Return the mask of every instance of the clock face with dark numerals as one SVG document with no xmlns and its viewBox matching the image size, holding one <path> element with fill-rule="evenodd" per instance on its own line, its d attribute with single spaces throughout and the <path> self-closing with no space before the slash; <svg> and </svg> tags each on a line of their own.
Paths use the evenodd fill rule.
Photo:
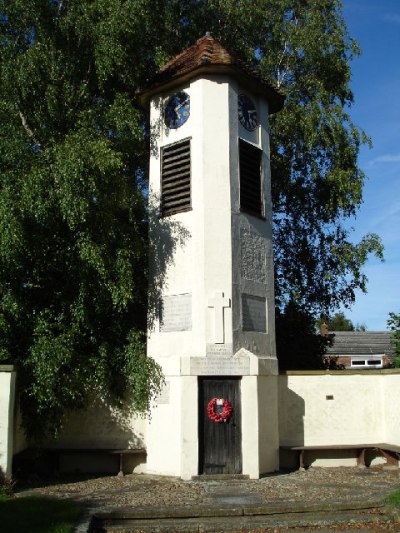
<svg viewBox="0 0 400 533">
<path fill-rule="evenodd" d="M 183 125 L 188 119 L 190 115 L 190 99 L 189 95 L 185 91 L 181 91 L 170 97 L 166 105 L 164 112 L 164 117 L 165 123 L 167 127 L 172 129 L 176 129 Z"/>
<path fill-rule="evenodd" d="M 243 127 L 249 131 L 253 131 L 257 127 L 258 123 L 258 119 L 256 107 L 254 103 L 248 96 L 244 94 L 240 94 L 238 98 L 238 114 L 239 120 Z"/>
</svg>

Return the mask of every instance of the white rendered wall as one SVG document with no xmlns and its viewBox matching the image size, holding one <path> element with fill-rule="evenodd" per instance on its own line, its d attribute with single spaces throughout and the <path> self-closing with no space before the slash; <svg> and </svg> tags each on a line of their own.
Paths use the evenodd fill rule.
<svg viewBox="0 0 400 533">
<path fill-rule="evenodd" d="M 259 423 L 258 435 L 259 443 L 259 474 L 277 471 L 279 468 L 279 443 L 278 412 L 278 379 L 276 375 L 258 376 L 258 385 Z"/>
<path fill-rule="evenodd" d="M 12 469 L 13 445 L 14 421 L 15 386 L 16 374 L 12 365 L 0 365 L 0 468 L 7 477 L 11 477 Z"/>
<path fill-rule="evenodd" d="M 170 376 L 166 376 L 166 381 L 169 388 L 168 403 L 155 405 L 152 410 L 151 417 L 148 423 L 147 436 L 147 456 L 146 473 L 157 473 L 161 475 L 171 475 L 180 476 L 181 472 L 181 463 L 180 459 L 181 453 L 181 398 L 182 390 L 180 376 Z"/>
<path fill-rule="evenodd" d="M 241 124 L 236 124 L 232 131 L 236 138 L 236 143 L 238 136 L 262 150 L 262 187 L 264 208 L 263 219 L 240 212 L 240 200 L 238 171 L 232 171 L 231 191 L 232 203 L 233 275 L 233 323 L 234 353 L 242 347 L 260 356 L 269 357 L 276 361 L 275 339 L 274 290 L 274 273 L 272 235 L 272 208 L 268 111 L 268 105 L 265 99 L 249 95 L 255 101 L 260 123 L 254 132 L 246 131 Z M 243 293 L 266 298 L 266 333 L 258 332 L 242 331 L 242 312 L 240 299 Z M 238 168 L 238 149 L 232 152 L 232 164 Z M 239 88 L 238 92 L 246 92 Z"/>
<path fill-rule="evenodd" d="M 277 376 L 244 376 L 241 381 L 242 413 L 242 449 L 243 473 L 249 475 L 251 479 L 258 479 L 261 474 L 279 470 L 279 440 L 277 414 L 278 409 L 277 400 Z"/>
<path fill-rule="evenodd" d="M 160 198 L 160 147 L 191 137 L 191 198 L 192 210 L 160 219 L 150 236 L 151 243 L 157 243 L 161 231 L 183 235 L 181 242 L 177 241 L 172 260 L 166 268 L 164 285 L 162 289 L 163 296 L 192 294 L 192 326 L 190 331 L 161 332 L 157 314 L 148 335 L 147 353 L 161 365 L 168 385 L 168 393 L 164 403 L 153 408 L 147 436 L 148 450 L 147 471 L 189 478 L 198 473 L 198 390 L 197 375 L 191 375 L 190 366 L 183 363 L 193 357 L 206 357 L 207 346 L 214 343 L 214 309 L 208 306 L 209 299 L 222 292 L 226 298 L 232 298 L 232 248 L 231 229 L 229 137 L 229 97 L 230 85 L 226 78 L 216 79 L 202 78 L 191 82 L 190 86 L 181 87 L 190 95 L 190 118 L 183 126 L 175 130 L 168 130 L 160 116 L 162 109 L 162 99 L 155 99 L 150 107 L 154 149 L 150 161 L 150 205 L 158 205 Z M 225 328 L 224 343 L 232 356 L 232 327 L 231 308 L 225 308 L 224 313 Z M 154 273 L 154 261 L 149 270 Z"/>
<path fill-rule="evenodd" d="M 242 376 L 242 401 L 243 441 L 243 473 L 256 477 L 266 471 L 278 469 L 277 362 L 275 357 L 273 275 L 268 123 L 268 105 L 264 99 L 254 96 L 261 122 L 254 132 L 248 132 L 238 125 L 238 95 L 244 90 L 230 77 L 213 75 L 192 80 L 189 84 L 176 88 L 172 93 L 183 90 L 190 95 L 190 117 L 184 125 L 175 130 L 168 130 L 162 117 L 163 108 L 170 94 L 154 98 L 151 104 L 152 146 L 150 164 L 149 197 L 150 210 L 155 214 L 150 225 L 150 278 L 160 280 L 157 259 L 171 236 L 178 236 L 171 260 L 164 263 L 164 278 L 161 290 L 163 298 L 191 294 L 191 328 L 184 331 L 162 331 L 155 301 L 148 334 L 147 353 L 161 365 L 168 385 L 168 392 L 153 410 L 147 433 L 148 458 L 147 471 L 180 476 L 186 479 L 198 473 L 198 375 Z M 191 142 L 191 210 L 162 218 L 158 216 L 161 182 L 160 150 L 163 146 L 189 138 Z M 262 149 L 263 187 L 266 218 L 258 218 L 240 212 L 239 197 L 239 163 L 238 150 L 239 136 Z M 244 291 L 247 295 L 265 298 L 266 332 L 242 332 L 241 296 Z M 217 310 L 212 301 L 224 297 L 222 334 L 217 322 Z M 268 413 L 259 416 L 259 402 L 265 399 L 270 406 Z M 243 254 L 243 241 L 248 252 L 253 250 L 258 257 L 255 270 L 251 253 Z M 250 445 L 255 438 L 259 450 L 254 454 Z M 247 276 L 258 268 L 262 271 Z M 263 376 L 271 376 L 271 382 Z"/>
<path fill-rule="evenodd" d="M 400 370 L 395 370 L 382 376 L 383 386 L 382 384 L 383 392 L 383 398 L 384 404 L 383 408 L 385 413 L 385 437 L 384 442 L 396 444 L 400 444 Z"/>
<path fill-rule="evenodd" d="M 305 445 L 373 444 L 380 443 L 399 444 L 400 440 L 398 404 L 400 397 L 400 372 L 396 370 L 384 370 L 376 371 L 362 370 L 357 372 L 353 371 L 312 372 L 289 372 L 279 376 L 279 425 L 280 445 L 300 446 Z M 335 466 L 340 465 L 355 464 L 354 453 L 349 452 L 349 459 L 332 459 L 332 454 L 325 454 L 331 458 L 314 464 Z"/>
<path fill-rule="evenodd" d="M 170 332 L 160 332 L 157 317 L 148 335 L 148 354 L 159 359 L 177 356 L 206 356 L 206 345 L 213 338 L 213 310 L 208 307 L 208 299 L 217 291 L 222 291 L 227 297 L 231 297 L 232 277 L 232 254 L 230 209 L 229 112 L 229 85 L 227 81 L 202 79 L 191 82 L 190 87 L 182 87 L 191 97 L 190 119 L 177 130 L 168 130 L 160 116 L 162 105 L 161 99 L 154 100 L 151 107 L 151 118 L 154 148 L 150 160 L 150 180 L 149 187 L 150 205 L 158 205 L 160 196 L 160 147 L 191 137 L 191 189 L 192 211 L 177 214 L 160 219 L 159 224 L 150 235 L 151 243 L 158 242 L 158 233 L 163 229 L 183 236 L 181 242 L 177 238 L 172 260 L 167 267 L 163 292 L 165 296 L 191 293 L 192 297 L 192 331 Z M 225 343 L 232 345 L 231 309 L 225 309 Z M 155 266 L 152 262 L 149 269 L 153 274 Z"/>
<path fill-rule="evenodd" d="M 91 407 L 84 410 L 78 410 L 70 413 L 65 423 L 64 428 L 57 440 L 50 440 L 43 445 L 47 448 L 104 449 L 137 449 L 145 447 L 146 420 L 142 417 L 124 413 L 112 408 L 100 400 L 96 400 Z"/>
</svg>

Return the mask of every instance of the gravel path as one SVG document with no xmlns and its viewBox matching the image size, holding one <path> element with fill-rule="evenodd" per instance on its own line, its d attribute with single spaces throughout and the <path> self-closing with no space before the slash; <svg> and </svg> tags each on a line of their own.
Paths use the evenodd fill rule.
<svg viewBox="0 0 400 533">
<path fill-rule="evenodd" d="M 134 474 L 123 477 L 112 476 L 83 479 L 64 478 L 39 486 L 19 491 L 21 495 L 29 493 L 71 499 L 83 503 L 92 509 L 102 509 L 107 510 L 124 507 L 179 506 L 235 504 L 235 497 L 240 498 L 250 505 L 289 505 L 330 502 L 362 502 L 381 498 L 400 487 L 400 470 L 385 470 L 381 467 L 372 467 L 367 469 L 349 468 L 312 468 L 308 470 L 277 474 L 265 477 L 259 480 L 183 481 L 177 478 Z"/>
</svg>

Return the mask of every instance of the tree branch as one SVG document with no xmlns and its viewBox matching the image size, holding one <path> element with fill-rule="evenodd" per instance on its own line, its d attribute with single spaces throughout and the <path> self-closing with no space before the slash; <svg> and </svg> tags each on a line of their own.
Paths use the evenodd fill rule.
<svg viewBox="0 0 400 533">
<path fill-rule="evenodd" d="M 17 106 L 18 114 L 19 114 L 22 124 L 23 127 L 36 146 L 38 147 L 41 152 L 42 148 L 41 144 L 37 139 L 33 131 L 30 127 L 25 116 L 22 112 L 18 105 Z"/>
<path fill-rule="evenodd" d="M 282 75 L 282 79 L 280 76 L 281 76 L 281 66 L 284 59 L 285 58 L 288 47 L 288 42 L 286 41 L 285 40 L 284 49 L 278 62 L 277 67 L 277 84 L 279 88 L 281 84 L 282 83 L 285 76 L 285 74 Z"/>
<path fill-rule="evenodd" d="M 290 57 L 293 53 L 288 52 L 288 40 L 285 41 L 285 42 L 283 51 L 277 65 L 277 84 L 278 88 L 281 86 L 287 74 Z M 298 17 L 296 15 L 294 18 L 294 27 L 297 28 L 299 21 Z M 287 58 L 286 69 L 283 67 L 281 72 L 281 66 L 285 58 Z M 282 70 L 283 74 L 281 75 Z"/>
<path fill-rule="evenodd" d="M 60 15 L 60 13 L 63 7 L 64 1 L 65 0 L 60 0 L 58 7 L 57 14 L 58 15 Z"/>
</svg>

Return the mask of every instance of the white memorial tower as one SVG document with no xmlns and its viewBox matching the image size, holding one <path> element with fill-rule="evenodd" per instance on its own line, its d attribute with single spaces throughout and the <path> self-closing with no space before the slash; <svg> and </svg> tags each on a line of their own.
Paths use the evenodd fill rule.
<svg viewBox="0 0 400 533">
<path fill-rule="evenodd" d="M 278 448 L 277 362 L 275 348 L 272 228 L 268 116 L 282 108 L 283 97 L 212 37 L 207 35 L 169 62 L 139 95 L 143 105 L 150 105 L 151 147 L 149 193 L 150 205 L 158 211 L 150 228 L 150 273 L 159 280 L 161 266 L 173 241 L 173 256 L 165 267 L 165 277 L 155 316 L 149 327 L 147 353 L 161 365 L 166 381 L 163 392 L 155 402 L 147 431 L 147 472 L 179 476 L 185 479 L 201 474 L 243 474 L 255 478 L 278 469 Z"/>
</svg>

